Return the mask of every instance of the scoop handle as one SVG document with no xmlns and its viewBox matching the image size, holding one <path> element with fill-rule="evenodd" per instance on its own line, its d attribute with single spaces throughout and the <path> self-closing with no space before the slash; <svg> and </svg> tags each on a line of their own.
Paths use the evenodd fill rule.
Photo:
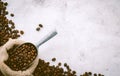
<svg viewBox="0 0 120 76">
<path fill-rule="evenodd" d="M 36 46 L 38 49 L 40 45 L 41 45 L 53 37 L 58 33 L 56 32 L 58 31 L 54 30 L 52 31 L 42 38 L 36 45 Z"/>
</svg>

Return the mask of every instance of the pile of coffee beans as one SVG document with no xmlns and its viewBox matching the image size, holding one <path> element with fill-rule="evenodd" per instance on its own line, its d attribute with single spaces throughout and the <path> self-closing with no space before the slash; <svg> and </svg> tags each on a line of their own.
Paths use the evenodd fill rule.
<svg viewBox="0 0 120 76">
<path fill-rule="evenodd" d="M 8 9 L 6 8 L 8 4 L 7 2 L 4 2 L 0 0 L 0 46 L 4 45 L 9 39 L 10 38 L 15 39 L 19 37 L 20 37 L 21 33 L 20 35 L 19 30 L 15 29 L 15 23 L 11 20 L 9 20 L 6 16 L 10 13 L 6 10 Z M 11 17 L 15 16 L 13 15 L 15 14 L 10 14 Z"/>
<path fill-rule="evenodd" d="M 64 69 L 65 68 L 61 67 L 62 63 L 61 62 L 57 63 L 59 64 L 55 66 L 55 65 L 50 66 L 50 63 L 48 62 L 43 61 L 45 60 L 39 59 L 39 62 L 33 74 L 35 76 L 77 76 L 76 73 L 76 71 L 74 71 L 70 68 L 68 64 L 66 63 L 63 64 L 64 66 L 66 69 L 65 71 Z M 92 74 L 92 72 L 86 72 L 83 74 L 78 76 L 105 76 L 101 74 L 95 74 L 97 73 Z M 56 58 L 52 58 L 52 61 L 55 62 L 56 60 Z"/>
<path fill-rule="evenodd" d="M 14 49 L 20 45 L 15 45 L 10 49 L 7 51 L 9 55 L 9 57 L 7 61 L 5 61 L 5 65 L 6 63 L 11 69 L 16 71 L 20 70 L 24 71 L 23 70 L 27 69 L 29 64 L 36 58 L 37 54 L 36 47 L 35 49 L 33 45 L 24 44 L 26 45 L 22 45 L 20 48 Z M 24 33 L 24 31 L 20 31 L 16 29 L 15 28 L 15 23 L 11 20 L 10 20 L 5 16 L 9 15 L 9 12 L 8 13 L 6 6 L 7 8 L 8 3 L 6 2 L 4 2 L 0 0 L 0 46 L 4 45 L 9 39 L 9 38 L 16 39 L 20 37 L 20 35 L 23 35 Z M 33 73 L 34 76 L 77 76 L 76 73 L 76 71 L 73 71 L 67 63 L 62 64 L 60 61 L 57 66 L 53 65 L 51 67 L 50 62 L 45 62 L 44 60 L 40 59 L 39 58 L 39 62 L 36 68 Z M 97 73 L 92 74 L 92 72 L 86 72 L 83 74 L 78 76 L 105 76 L 101 74 L 95 74 Z M 36 29 L 38 31 L 44 26 L 41 24 L 40 23 Z M 65 65 L 63 66 L 67 69 L 65 71 L 63 67 L 61 67 L 61 65 Z M 14 17 L 14 15 L 12 12 L 10 15 L 12 17 Z M 53 58 L 52 61 L 55 62 L 56 60 L 56 58 Z M 0 72 L 0 76 L 4 76 L 1 71 Z"/>
<path fill-rule="evenodd" d="M 37 50 L 35 46 L 33 44 L 29 43 L 25 43 L 21 45 L 16 48 L 17 45 L 14 45 L 13 48 L 9 49 L 8 51 L 9 57 L 7 61 L 4 62 L 12 69 L 12 70 L 17 71 L 21 70 L 22 71 L 26 70 L 35 59 L 37 56 Z"/>
<path fill-rule="evenodd" d="M 67 70 L 65 70 L 60 66 L 63 64 L 59 63 L 58 64 L 56 67 L 55 65 L 51 66 L 49 64 L 51 63 L 47 62 L 43 61 L 45 60 L 39 59 L 39 62 L 33 74 L 35 76 L 76 76 L 76 72 L 71 70 L 69 66 L 69 64 L 68 66 L 65 62 L 65 66 Z"/>
</svg>

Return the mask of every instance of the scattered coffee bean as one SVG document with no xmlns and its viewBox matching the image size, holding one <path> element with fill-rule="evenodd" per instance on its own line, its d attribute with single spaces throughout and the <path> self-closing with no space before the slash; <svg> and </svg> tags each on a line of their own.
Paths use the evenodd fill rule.
<svg viewBox="0 0 120 76">
<path fill-rule="evenodd" d="M 58 64 L 58 66 L 61 66 L 62 65 L 60 61 Z"/>
<path fill-rule="evenodd" d="M 76 74 L 76 71 L 72 71 L 73 74 Z"/>
<path fill-rule="evenodd" d="M 88 72 L 89 75 L 92 75 L 92 72 Z"/>
<path fill-rule="evenodd" d="M 55 62 L 56 60 L 56 58 L 52 58 L 52 61 Z"/>
<path fill-rule="evenodd" d="M 14 14 L 12 13 L 9 15 L 12 17 L 14 17 Z"/>
<path fill-rule="evenodd" d="M 3 4 L 6 6 L 9 4 L 6 2 Z"/>
<path fill-rule="evenodd" d="M 39 31 L 40 31 L 40 27 L 37 27 L 36 30 Z"/>
<path fill-rule="evenodd" d="M 96 72 L 94 75 L 95 76 L 97 76 Z"/>
<path fill-rule="evenodd" d="M 20 34 L 23 35 L 24 33 L 23 29 L 22 31 L 21 29 Z"/>
<path fill-rule="evenodd" d="M 38 26 L 42 28 L 44 26 L 42 24 L 38 24 L 40 25 Z"/>
<path fill-rule="evenodd" d="M 64 63 L 65 68 L 67 65 L 67 63 Z"/>
</svg>

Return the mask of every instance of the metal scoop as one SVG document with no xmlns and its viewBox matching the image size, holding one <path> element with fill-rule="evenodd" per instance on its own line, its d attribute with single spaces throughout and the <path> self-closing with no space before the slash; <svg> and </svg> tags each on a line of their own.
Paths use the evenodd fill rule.
<svg viewBox="0 0 120 76">
<path fill-rule="evenodd" d="M 56 32 L 58 31 L 54 30 L 49 33 L 38 42 L 35 46 L 36 46 L 38 49 L 40 45 L 41 45 L 53 37 L 58 33 Z"/>
</svg>

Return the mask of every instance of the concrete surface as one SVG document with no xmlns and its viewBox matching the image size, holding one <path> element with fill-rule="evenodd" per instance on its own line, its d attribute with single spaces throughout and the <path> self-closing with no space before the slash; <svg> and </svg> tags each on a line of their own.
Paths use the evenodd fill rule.
<svg viewBox="0 0 120 76">
<path fill-rule="evenodd" d="M 72 69 L 77 71 L 77 75 L 79 75 L 87 71 L 90 71 L 94 73 L 101 73 L 105 75 L 106 76 L 120 76 L 120 71 L 119 73 L 120 67 L 120 0 L 3 0 L 9 2 L 8 8 L 9 12 L 14 13 L 16 17 L 12 18 L 8 18 L 13 20 L 16 24 L 18 29 L 23 29 L 25 32 L 24 36 L 21 37 L 21 39 L 35 43 L 39 41 L 44 35 L 54 28 L 56 28 L 58 32 L 58 35 L 46 43 L 42 45 L 39 49 L 39 57 L 47 61 L 51 62 L 51 65 L 56 64 L 59 62 L 63 62 L 61 63 L 67 62 L 70 66 Z M 35 30 L 39 23 L 43 24 L 44 28 L 40 30 L 40 33 Z M 52 63 L 51 60 L 52 57 L 56 57 L 57 59 L 56 63 Z"/>
</svg>

